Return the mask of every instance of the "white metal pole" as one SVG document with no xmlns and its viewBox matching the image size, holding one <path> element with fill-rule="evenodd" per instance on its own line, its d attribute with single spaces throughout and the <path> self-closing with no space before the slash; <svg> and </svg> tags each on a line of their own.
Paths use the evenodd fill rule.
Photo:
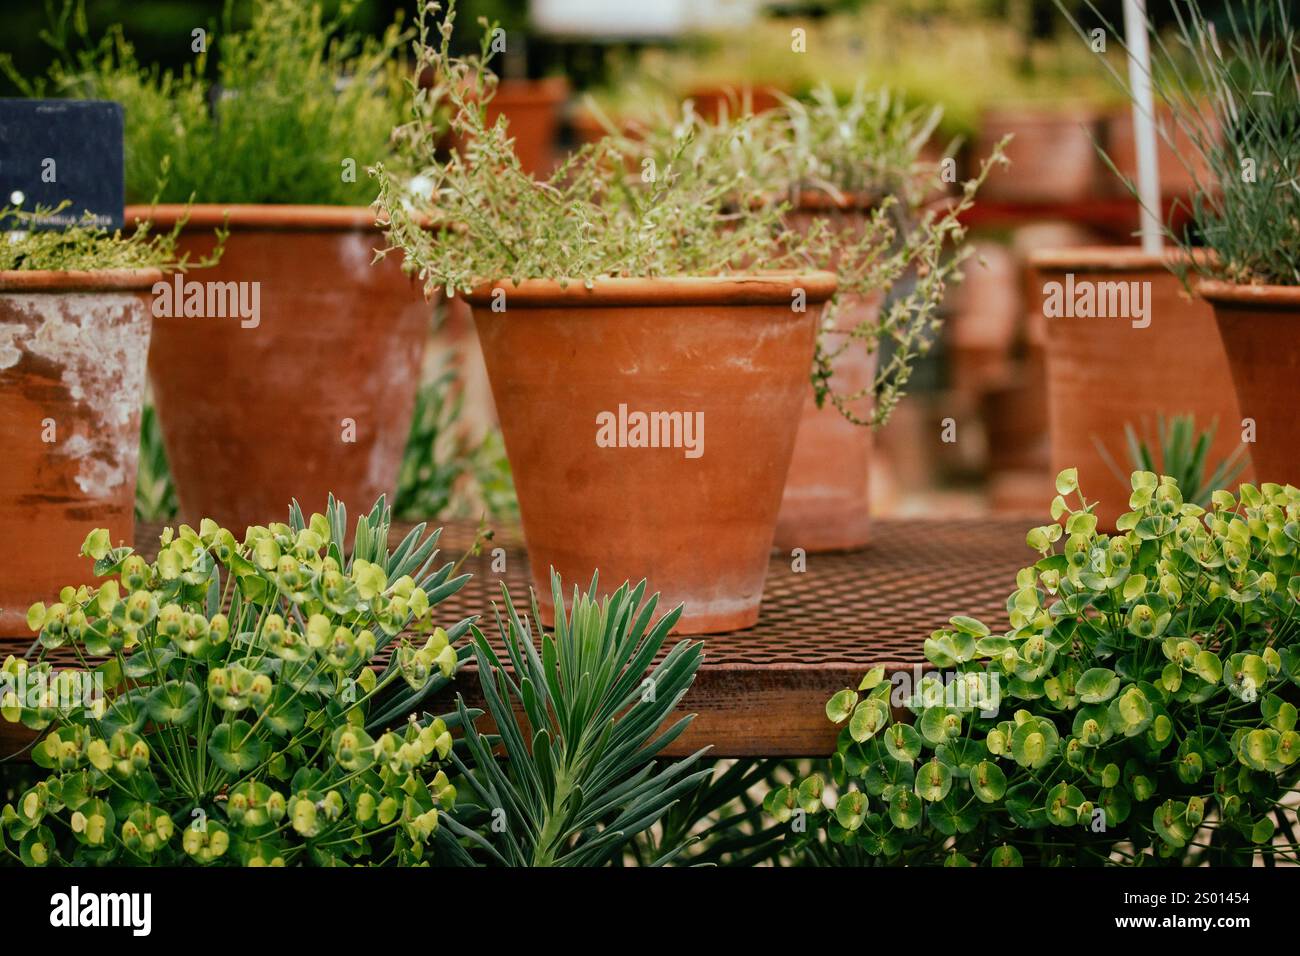
<svg viewBox="0 0 1300 956">
<path fill-rule="evenodd" d="M 1162 249 L 1161 215 L 1162 211 L 1159 178 L 1154 102 L 1145 0 L 1123 0 L 1130 84 L 1133 99 L 1132 108 L 1138 172 L 1138 190 L 1141 206 L 1140 227 L 1143 251 L 1157 255 Z"/>
</svg>

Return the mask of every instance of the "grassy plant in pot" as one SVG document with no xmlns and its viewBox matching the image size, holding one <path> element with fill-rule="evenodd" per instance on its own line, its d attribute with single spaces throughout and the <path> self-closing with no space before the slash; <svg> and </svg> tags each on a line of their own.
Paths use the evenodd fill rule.
<svg viewBox="0 0 1300 956">
<path fill-rule="evenodd" d="M 1091 477 L 1099 502 L 1097 515 L 1103 529 L 1114 530 L 1127 490 L 1127 474 L 1108 466 L 1106 450 L 1124 446 L 1126 426 L 1137 418 L 1190 416 L 1202 424 L 1217 423 L 1208 457 L 1222 461 L 1242 449 L 1242 418 L 1230 364 L 1209 302 L 1186 287 L 1181 275 L 1210 264 L 1205 250 L 1184 245 L 1161 252 L 1130 246 L 1043 250 L 1030 255 L 1030 294 L 1034 307 L 1042 309 L 1047 340 L 1048 396 L 1053 470 L 1076 466 Z M 1219 124 L 1208 111 L 1209 101 L 1200 93 L 1209 75 L 1191 68 L 1186 59 L 1195 44 L 1183 42 L 1172 48 L 1152 29 L 1151 46 L 1158 52 L 1151 79 L 1159 98 L 1158 143 L 1166 150 L 1182 150 L 1183 192 L 1188 186 L 1207 188 L 1205 158 L 1223 150 Z M 1106 156 L 1116 182 L 1133 196 L 1139 195 L 1135 181 L 1122 170 L 1123 156 Z M 1131 86 L 1111 63 L 1106 66 L 1119 86 L 1132 94 Z M 1085 49 L 1090 35 L 1071 17 Z M 1253 478 L 1247 460 L 1245 479 Z"/>
<path fill-rule="evenodd" d="M 0 543 L 6 556 L 0 575 L 0 636 L 20 636 L 27 606 L 65 584 L 83 580 L 77 551 L 89 528 L 100 524 L 116 543 L 132 540 L 138 438 L 151 324 L 149 293 L 165 271 L 185 265 L 176 259 L 175 233 L 151 236 L 143 227 L 123 236 L 80 225 L 63 231 L 13 233 L 0 246 L 0 434 L 6 463 L 0 471 Z M 0 220 L 19 219 L 24 215 L 4 208 Z"/>
<path fill-rule="evenodd" d="M 421 229 L 423 210 L 399 176 L 377 169 L 392 239 L 433 289 L 466 294 L 474 312 L 515 481 L 534 577 L 543 595 L 552 566 L 567 579 L 620 581 L 645 576 L 668 604 L 685 603 L 678 631 L 700 633 L 748 626 L 757 616 L 782 484 L 789 465 L 821 307 L 835 289 L 835 275 L 810 268 L 807 243 L 779 229 L 781 209 L 757 202 L 752 216 L 732 215 L 742 183 L 720 136 L 687 160 L 689 137 L 668 166 L 627 168 L 630 154 L 614 139 L 581 149 L 544 182 L 524 175 L 502 129 L 485 124 L 488 96 L 465 97 L 466 88 L 483 88 L 483 58 L 460 59 L 448 54 L 446 20 L 438 37 L 424 17 L 417 68 L 434 74 L 435 83 L 415 97 L 416 118 L 399 135 L 432 187 L 432 201 L 452 228 Z M 424 115 L 437 102 L 452 102 L 451 128 L 471 144 L 462 156 L 438 157 Z M 543 616 L 555 613 L 549 600 L 541 600 Z"/>
<path fill-rule="evenodd" d="M 1190 51 L 1207 96 L 1189 105 L 1173 103 L 1179 123 L 1193 141 L 1210 175 L 1197 183 L 1190 201 L 1192 225 L 1178 239 L 1186 246 L 1194 239 L 1204 243 L 1207 252 L 1184 271 L 1198 275 L 1197 292 L 1211 304 L 1226 352 L 1255 472 L 1262 481 L 1288 481 L 1300 473 L 1300 425 L 1293 406 L 1300 361 L 1300 196 L 1295 177 L 1300 164 L 1300 43 L 1288 4 L 1253 0 L 1225 13 L 1226 21 L 1212 28 L 1197 2 L 1190 3 L 1179 24 L 1180 43 Z"/>
<path fill-rule="evenodd" d="M 54 71 L 57 90 L 122 101 L 126 110 L 127 198 L 146 202 L 155 195 L 160 168 L 166 169 L 158 206 L 127 208 L 129 213 L 164 225 L 181 220 L 181 204 L 195 199 L 180 246 L 200 255 L 210 243 L 211 225 L 229 222 L 228 252 L 201 292 L 181 287 L 168 296 L 155 327 L 149 370 L 183 520 L 207 516 L 236 527 L 272 520 L 291 497 L 319 508 L 331 490 L 350 503 L 393 492 L 418 382 L 420 346 L 431 313 L 416 283 L 404 276 L 396 257 L 372 266 L 375 247 L 384 244 L 370 208 L 374 188 L 364 170 L 387 154 L 391 128 L 401 112 L 402 83 L 393 58 L 404 37 L 395 25 L 381 41 L 362 41 L 346 32 L 345 17 L 356 3 L 344 3 L 338 22 L 323 20 L 319 6 L 288 0 L 256 0 L 248 27 L 237 31 L 230 19 L 212 38 L 213 49 L 177 75 L 143 67 L 122 35 L 112 34 Z"/>
</svg>

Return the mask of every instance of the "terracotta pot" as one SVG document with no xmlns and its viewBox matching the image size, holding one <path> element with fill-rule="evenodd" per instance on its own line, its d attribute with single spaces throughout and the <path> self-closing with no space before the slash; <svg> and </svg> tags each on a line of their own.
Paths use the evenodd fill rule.
<svg viewBox="0 0 1300 956">
<path fill-rule="evenodd" d="M 1300 484 L 1300 424 L 1295 401 L 1300 374 L 1300 288 L 1287 286 L 1255 286 L 1206 281 L 1198 284 L 1198 292 L 1210 303 L 1227 356 L 1242 418 L 1254 423 L 1255 439 L 1249 448 L 1259 481 Z"/>
<path fill-rule="evenodd" d="M 514 139 L 515 151 L 525 172 L 539 176 L 548 174 L 554 165 L 556 141 L 561 118 L 561 110 L 569 91 L 567 81 L 561 76 L 534 81 L 526 80 L 502 80 L 487 110 L 487 120 L 490 125 L 503 113 L 506 117 L 510 136 Z"/>
<path fill-rule="evenodd" d="M 989 110 L 983 115 L 973 153 L 977 161 L 989 155 L 997 142 L 1008 133 L 1015 135 L 1005 151 L 1011 166 L 992 171 L 980 194 L 981 200 L 995 202 L 1068 202 L 1086 199 L 1098 189 L 1100 172 L 1104 168 L 1099 160 L 1093 138 L 1098 132 L 1098 114 L 1088 109 L 1046 109 L 1025 108 Z"/>
<path fill-rule="evenodd" d="M 1199 428 L 1218 422 L 1210 460 L 1225 458 L 1239 445 L 1240 416 L 1226 358 L 1208 304 L 1187 294 L 1180 280 L 1166 268 L 1167 257 L 1150 255 L 1131 247 L 1095 248 L 1040 252 L 1029 257 L 1041 309 L 1046 282 L 1065 283 L 1070 273 L 1080 282 L 1149 282 L 1148 326 L 1135 328 L 1131 318 L 1050 318 L 1046 319 L 1047 398 L 1051 437 L 1051 476 L 1068 467 L 1078 467 L 1082 487 L 1089 500 L 1099 500 L 1099 523 L 1111 530 L 1117 517 L 1128 509 L 1131 485 L 1114 474 L 1095 445 L 1099 440 L 1122 471 L 1129 471 L 1124 425 L 1131 423 L 1140 430 L 1143 420 L 1154 430 L 1156 416 L 1194 415 Z"/>
<path fill-rule="evenodd" d="M 1198 181 L 1204 184 L 1212 182 L 1211 173 L 1203 157 L 1191 138 L 1178 124 L 1172 110 L 1162 104 L 1156 108 L 1157 121 L 1170 137 L 1173 146 L 1157 133 L 1157 157 L 1161 193 L 1168 197 L 1186 197 L 1192 192 Z M 1106 119 L 1105 136 L 1107 154 L 1123 176 L 1136 184 L 1138 173 L 1132 109 L 1128 107 L 1110 114 Z M 1123 181 L 1112 174 L 1110 178 L 1110 191 L 1117 195 L 1131 195 Z M 1201 107 L 1204 116 L 1210 116 L 1209 105 Z"/>
<path fill-rule="evenodd" d="M 820 409 L 810 387 L 804 400 L 795 446 L 778 516 L 774 544 L 783 551 L 799 547 L 810 553 L 858 549 L 869 541 L 870 469 L 873 440 L 872 427 L 851 423 L 828 399 Z M 855 342 L 832 360 L 834 389 L 842 394 L 854 393 L 872 386 L 876 367 L 875 357 Z M 864 298 L 846 298 L 839 303 L 836 326 L 843 331 L 875 318 L 880 312 L 881 295 Z M 870 415 L 872 403 L 869 398 L 853 403 L 853 412 L 861 419 Z M 844 340 L 832 337 L 827 344 L 832 348 Z"/>
<path fill-rule="evenodd" d="M 149 289 L 163 277 L 157 270 L 108 270 L 100 272 L 0 272 L 0 447 L 4 448 L 0 483 L 0 637 L 32 637 L 24 622 L 27 609 L 35 601 L 53 602 L 62 586 L 93 583 L 92 562 L 78 555 L 86 534 L 97 527 L 107 528 L 114 544 L 133 544 L 135 488 L 140 418 L 150 334 Z"/>
<path fill-rule="evenodd" d="M 779 505 L 806 391 L 820 307 L 835 290 L 834 275 L 815 272 L 804 275 L 601 280 L 594 287 L 537 280 L 479 288 L 470 297 L 519 499 L 522 524 L 543 617 L 552 623 L 549 569 L 554 566 L 568 586 L 585 586 L 598 568 L 605 589 L 647 577 L 651 588 L 662 593 L 661 611 L 686 603 L 677 633 L 709 633 L 747 627 L 756 622 Z M 657 447 L 637 447 L 632 413 L 681 412 L 682 430 Z M 790 305 L 797 289 L 805 290 L 807 309 L 795 312 Z"/>
<path fill-rule="evenodd" d="M 725 110 L 730 116 L 756 114 L 775 109 L 782 105 L 774 89 L 741 84 L 736 86 L 712 86 L 693 89 L 688 96 L 694 103 L 695 111 L 702 117 L 711 122 L 716 122 Z"/>
<path fill-rule="evenodd" d="M 356 513 L 369 508 L 382 492 L 392 495 L 408 431 L 431 312 L 417 284 L 403 274 L 394 256 L 372 265 L 373 250 L 385 244 L 367 208 L 270 206 L 197 206 L 181 239 L 184 250 L 202 256 L 213 244 L 212 229 L 229 209 L 231 232 L 223 258 L 215 268 L 188 274 L 192 281 L 260 283 L 260 317 L 256 324 L 237 318 L 156 317 L 149 365 L 156 403 L 183 521 L 193 523 L 206 516 L 236 530 L 253 523 L 285 520 L 290 500 L 296 498 L 307 512 L 323 509 L 331 491 Z M 181 207 L 133 207 L 126 218 L 152 218 L 161 229 L 174 225 Z"/>
</svg>

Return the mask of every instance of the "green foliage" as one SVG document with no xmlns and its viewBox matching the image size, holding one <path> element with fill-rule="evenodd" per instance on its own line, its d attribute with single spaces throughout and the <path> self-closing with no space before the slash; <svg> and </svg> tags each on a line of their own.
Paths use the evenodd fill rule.
<svg viewBox="0 0 1300 956">
<path fill-rule="evenodd" d="M 435 570 L 437 534 L 416 526 L 393 551 L 388 544 L 390 517 L 382 499 L 359 520 L 349 549 L 346 510 L 331 499 L 326 514 L 305 519 L 295 503 L 288 524 L 250 527 L 242 542 L 212 521 L 163 531 L 158 558 L 150 564 L 97 529 L 82 548 L 104 581 L 97 587 L 64 588 L 54 605 L 34 604 L 27 616 L 42 652 L 36 664 L 9 657 L 0 674 L 0 714 L 45 734 L 34 746 L 33 759 L 47 774 L 0 813 L 0 842 L 25 864 L 266 864 L 414 863 L 423 859 L 456 791 L 441 768 L 453 743 L 447 722 L 430 718 L 394 731 L 385 729 L 450 680 L 459 660 L 451 641 L 469 629 L 468 619 L 445 631 L 433 623 L 434 607 L 468 580 L 448 563 Z M 56 672 L 44 655 L 62 647 L 76 655 L 83 668 Z M 393 652 L 383 669 L 374 666 L 385 649 Z"/>
<path fill-rule="evenodd" d="M 1245 444 L 1238 446 L 1207 475 L 1208 458 L 1216 430 L 1215 423 L 1203 431 L 1197 431 L 1194 415 L 1156 417 L 1156 435 L 1153 439 L 1144 423 L 1141 437 L 1132 423 L 1125 424 L 1126 443 L 1130 470 L 1157 472 L 1170 477 L 1177 483 L 1186 500 L 1201 507 L 1210 507 L 1212 492 L 1230 486 L 1245 468 Z M 1121 480 L 1127 480 L 1128 474 L 1119 467 L 1100 439 L 1094 436 L 1092 441 L 1108 467 Z"/>
<path fill-rule="evenodd" d="M 685 730 L 692 718 L 682 717 L 661 733 L 657 732 L 691 685 L 702 658 L 702 643 L 678 642 L 657 664 L 653 663 L 681 612 L 680 605 L 652 624 L 659 595 L 645 599 L 645 581 L 632 588 L 625 583 L 613 595 L 598 601 L 596 579 L 585 594 L 576 589 L 566 614 L 561 579 L 551 575 L 556 624 L 553 633 L 540 633 L 537 641 L 502 585 L 507 617 L 497 623 L 509 660 L 502 660 L 478 627 L 470 627 L 487 711 L 499 737 L 482 734 L 461 698 L 457 709 L 472 770 L 455 750 L 450 756 L 462 776 L 462 800 L 441 841 L 456 862 L 482 861 L 510 866 L 594 866 L 620 858 L 627 843 L 655 824 L 676 802 L 692 794 L 711 771 L 693 769 L 704 750 L 676 762 L 656 763 L 656 756 Z M 670 861 L 684 846 L 663 846 L 656 864 Z M 541 620 L 534 595 L 531 618 Z"/>
<path fill-rule="evenodd" d="M 165 233 L 152 232 L 150 224 L 141 222 L 128 232 L 107 230 L 94 224 L 89 215 L 79 223 L 59 229 L 23 229 L 27 225 L 49 221 L 49 217 L 58 215 L 69 206 L 64 203 L 51 209 L 41 207 L 28 211 L 6 205 L 0 209 L 0 221 L 9 230 L 0 246 L 0 271 L 80 271 L 151 268 L 182 271 L 212 265 L 220 256 L 225 237 L 224 230 L 218 230 L 218 247 L 207 259 L 191 261 L 187 254 L 177 255 L 177 238 L 183 223 Z"/>
<path fill-rule="evenodd" d="M 516 516 L 518 508 L 502 438 L 498 429 L 489 430 L 480 440 L 471 439 L 460 426 L 464 397 L 453 369 L 447 369 L 433 380 L 422 384 L 417 394 L 412 423 L 400 468 L 394 512 L 406 520 L 481 513 L 496 517 Z"/>
<path fill-rule="evenodd" d="M 1173 111 L 1173 127 L 1159 127 L 1161 137 L 1177 151 L 1196 181 L 1189 205 L 1174 212 L 1190 211 L 1191 225 L 1169 236 L 1187 250 L 1205 245 L 1214 255 L 1192 260 L 1183 269 L 1193 268 L 1209 277 L 1241 284 L 1300 285 L 1300 192 L 1294 179 L 1300 163 L 1300 41 L 1287 0 L 1249 0 L 1226 4 L 1212 21 L 1200 0 L 1171 5 L 1176 23 L 1168 41 L 1151 28 L 1152 78 L 1156 96 Z M 1126 91 L 1131 90 L 1122 74 L 1108 67 Z M 1190 147 L 1173 140 L 1180 132 Z"/>
<path fill-rule="evenodd" d="M 126 186 L 129 201 L 252 203 L 369 204 L 374 198 L 364 168 L 388 156 L 390 131 L 401 118 L 400 82 L 394 57 L 409 36 L 395 23 L 379 41 L 347 32 L 344 25 L 360 0 L 344 0 L 335 19 L 325 19 L 320 4 L 288 0 L 254 0 L 250 26 L 236 31 L 229 0 L 221 27 L 207 30 L 210 47 L 179 73 L 143 66 L 120 28 L 93 42 L 88 34 L 82 0 L 68 0 L 46 37 L 60 56 L 47 82 L 25 82 L 5 60 L 0 65 L 28 95 L 53 94 L 116 100 L 125 106 Z"/>
<path fill-rule="evenodd" d="M 959 865 L 1220 863 L 1297 862 L 1294 803 L 1300 735 L 1296 730 L 1300 656 L 1296 617 L 1300 586 L 1300 488 L 1270 484 L 1216 492 L 1209 512 L 1185 500 L 1174 480 L 1135 471 L 1130 506 L 1116 535 L 1098 534 L 1090 505 L 1078 494 L 1072 469 L 1059 475 L 1053 523 L 1031 530 L 1027 539 L 1041 559 L 1020 571 L 1008 603 L 1009 629 L 998 634 L 974 619 L 957 617 L 925 642 L 925 655 L 934 667 L 915 688 L 885 680 L 883 667 L 833 697 L 827 715 L 843 724 L 831 773 L 838 795 L 832 811 L 823 810 L 820 776 L 770 792 L 766 805 L 780 822 L 800 810 L 811 816 L 807 835 L 786 839 L 819 859 L 843 857 L 870 862 Z M 911 712 L 910 722 L 895 721 L 891 703 Z"/>
</svg>

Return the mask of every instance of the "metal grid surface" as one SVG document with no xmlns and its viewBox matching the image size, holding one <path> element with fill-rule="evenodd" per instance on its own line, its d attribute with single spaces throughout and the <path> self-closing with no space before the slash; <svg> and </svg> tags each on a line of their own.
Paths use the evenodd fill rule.
<svg viewBox="0 0 1300 956">
<path fill-rule="evenodd" d="M 806 571 L 794 572 L 789 555 L 773 553 L 759 622 L 754 628 L 705 637 L 705 661 L 684 705 L 699 716 L 689 732 L 673 745 L 676 753 L 712 743 L 718 755 L 800 755 L 826 753 L 833 747 L 835 729 L 824 719 L 823 706 L 831 692 L 856 683 L 867 668 L 882 663 L 894 670 L 922 662 L 921 642 L 956 613 L 980 618 L 996 630 L 1005 624 L 1005 599 L 1014 588 L 1014 573 L 1033 558 L 1024 543 L 1025 521 L 992 519 L 947 521 L 883 520 L 874 524 L 872 544 L 858 552 L 806 556 Z M 459 593 L 440 605 L 446 623 L 477 613 L 489 626 L 503 580 L 517 602 L 528 600 L 528 565 L 518 530 L 507 526 L 498 530 L 481 555 L 467 559 L 463 568 L 474 576 Z M 440 541 L 444 559 L 455 560 L 473 540 L 474 526 L 449 522 Z M 136 543 L 147 557 L 156 551 L 158 525 L 140 526 Z M 464 671 L 454 686 L 474 704 L 476 680 Z M 26 642 L 0 641 L 0 655 L 25 652 Z M 505 572 L 493 571 L 493 548 L 505 548 Z M 77 663 L 63 648 L 51 658 L 63 666 Z"/>
</svg>

